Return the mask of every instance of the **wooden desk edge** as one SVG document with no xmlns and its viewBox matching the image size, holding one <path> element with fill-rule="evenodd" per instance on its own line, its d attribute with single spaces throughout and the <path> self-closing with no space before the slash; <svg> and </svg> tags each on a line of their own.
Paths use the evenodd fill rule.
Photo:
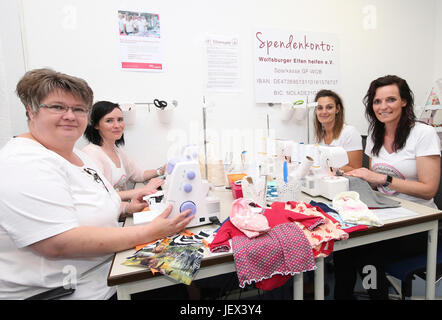
<svg viewBox="0 0 442 320">
<path fill-rule="evenodd" d="M 406 220 L 402 220 L 395 222 L 390 222 L 381 227 L 370 227 L 366 230 L 356 231 L 349 233 L 349 238 L 355 238 L 357 237 L 391 230 L 416 224 L 418 224 L 442 219 L 442 212 L 432 214 L 423 216 L 415 217 Z"/>
<path fill-rule="evenodd" d="M 111 276 L 111 272 L 115 261 L 115 255 L 108 273 L 107 282 L 107 286 L 114 286 L 124 284 L 130 282 L 138 281 L 152 278 L 158 276 L 164 276 L 160 273 L 152 274 L 150 270 L 139 267 L 133 267 L 135 271 L 127 274 L 117 275 Z M 211 257 L 203 259 L 201 263 L 201 268 L 207 267 L 228 262 L 234 262 L 233 253 L 230 252 L 229 254 L 216 257 Z"/>
</svg>

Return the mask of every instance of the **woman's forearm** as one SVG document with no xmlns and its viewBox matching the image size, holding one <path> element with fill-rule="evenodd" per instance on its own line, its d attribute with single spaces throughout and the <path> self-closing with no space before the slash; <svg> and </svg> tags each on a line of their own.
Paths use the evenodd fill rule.
<svg viewBox="0 0 442 320">
<path fill-rule="evenodd" d="M 433 198 L 435 194 L 435 190 L 433 186 L 422 182 L 405 180 L 399 178 L 393 177 L 392 182 L 387 187 L 398 192 L 419 198 L 426 199 L 424 200 L 429 200 Z"/>
<path fill-rule="evenodd" d="M 59 259 L 66 258 L 83 258 L 87 257 L 100 256 L 126 250 L 140 244 L 149 242 L 160 237 L 154 230 L 150 230 L 148 225 L 134 226 L 122 228 L 111 228 L 83 226 L 72 229 L 50 238 L 43 240 L 32 245 L 30 247 L 42 255 L 47 257 Z"/>
<path fill-rule="evenodd" d="M 193 219 L 194 215 L 189 215 L 190 211 L 189 209 L 171 218 L 168 218 L 172 210 L 171 204 L 157 217 L 153 221 L 146 225 L 132 226 L 122 228 L 116 227 L 104 227 L 82 226 L 74 228 L 54 236 L 35 243 L 29 246 L 36 253 L 48 258 L 58 259 L 65 258 L 79 258 L 101 256 L 133 248 L 137 245 L 146 243 L 175 234 L 182 230 Z"/>
<path fill-rule="evenodd" d="M 428 200 L 434 197 L 439 185 L 440 173 L 440 156 L 426 156 L 424 157 L 418 157 L 417 161 L 418 181 L 406 180 L 395 177 L 393 177 L 388 187 L 389 188 L 400 193 Z M 386 183 L 387 175 L 382 173 L 375 172 L 365 168 L 360 168 L 346 173 L 346 175 L 358 177 L 363 179 L 369 183 L 373 188 Z"/>
<path fill-rule="evenodd" d="M 158 177 L 157 170 L 155 169 L 148 169 L 150 170 L 145 170 L 144 172 L 144 176 L 143 176 L 145 181 L 149 180 L 153 178 Z"/>
<path fill-rule="evenodd" d="M 140 190 L 134 189 L 129 189 L 131 190 L 119 191 L 118 193 L 122 201 L 127 201 L 133 198 Z"/>
</svg>

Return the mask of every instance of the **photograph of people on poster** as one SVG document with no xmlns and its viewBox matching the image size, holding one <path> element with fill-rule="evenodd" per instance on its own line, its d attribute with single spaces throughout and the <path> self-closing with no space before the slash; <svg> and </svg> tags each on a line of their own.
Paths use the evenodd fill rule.
<svg viewBox="0 0 442 320">
<path fill-rule="evenodd" d="M 151 13 L 136 11 L 118 10 L 119 53 L 120 59 L 120 67 L 124 70 L 158 72 L 164 71 L 163 56 L 163 51 L 160 24 L 160 15 L 157 13 Z"/>
<path fill-rule="evenodd" d="M 122 36 L 154 37 L 160 38 L 160 31 L 159 14 L 154 14 L 141 12 L 125 11 L 118 11 L 119 25 L 119 34 Z"/>
</svg>

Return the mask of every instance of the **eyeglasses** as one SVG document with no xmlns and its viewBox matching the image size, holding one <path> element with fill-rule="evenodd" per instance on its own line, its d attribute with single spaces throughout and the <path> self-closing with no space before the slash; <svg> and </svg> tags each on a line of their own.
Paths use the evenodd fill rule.
<svg viewBox="0 0 442 320">
<path fill-rule="evenodd" d="M 59 104 L 52 104 L 48 105 L 44 104 L 40 104 L 39 107 L 41 108 L 45 108 L 52 113 L 56 114 L 60 114 L 67 113 L 70 108 L 76 116 L 84 116 L 88 115 L 89 111 L 89 108 L 82 106 L 74 106 L 72 107 Z"/>
<path fill-rule="evenodd" d="M 101 181 L 101 183 L 109 194 L 109 191 L 104 182 L 99 175 L 96 170 L 95 170 L 91 168 L 84 168 L 84 170 L 85 172 L 93 177 L 95 182 L 100 183 Z"/>
</svg>

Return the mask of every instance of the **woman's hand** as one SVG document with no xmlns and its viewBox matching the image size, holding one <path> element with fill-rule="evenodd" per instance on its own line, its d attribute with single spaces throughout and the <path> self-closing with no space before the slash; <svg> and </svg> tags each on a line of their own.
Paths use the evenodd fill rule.
<svg viewBox="0 0 442 320">
<path fill-rule="evenodd" d="M 183 212 L 172 218 L 168 218 L 172 210 L 172 205 L 169 205 L 159 216 L 149 223 L 149 227 L 152 227 L 157 239 L 163 238 L 177 233 L 183 230 L 189 223 L 193 219 L 194 215 L 188 215 L 192 211 L 189 209 Z"/>
<path fill-rule="evenodd" d="M 168 164 L 163 165 L 160 169 L 161 176 L 162 175 L 164 175 L 165 174 L 166 166 Z"/>
<path fill-rule="evenodd" d="M 149 206 L 148 202 L 142 199 L 146 195 L 155 193 L 155 191 L 150 191 L 149 193 L 145 192 L 140 192 L 136 194 L 132 197 L 130 202 L 128 203 L 124 209 L 123 214 L 124 217 L 131 216 L 133 215 L 133 213 L 142 211 L 144 209 Z"/>
<path fill-rule="evenodd" d="M 386 175 L 374 172 L 366 168 L 358 168 L 345 173 L 344 175 L 347 176 L 352 176 L 364 179 L 366 181 L 372 185 L 373 186 L 381 185 L 385 183 L 386 179 Z"/>
<path fill-rule="evenodd" d="M 149 181 L 144 188 L 152 190 L 156 190 L 159 187 L 164 184 L 164 180 L 160 178 L 153 178 L 149 180 Z"/>
</svg>

